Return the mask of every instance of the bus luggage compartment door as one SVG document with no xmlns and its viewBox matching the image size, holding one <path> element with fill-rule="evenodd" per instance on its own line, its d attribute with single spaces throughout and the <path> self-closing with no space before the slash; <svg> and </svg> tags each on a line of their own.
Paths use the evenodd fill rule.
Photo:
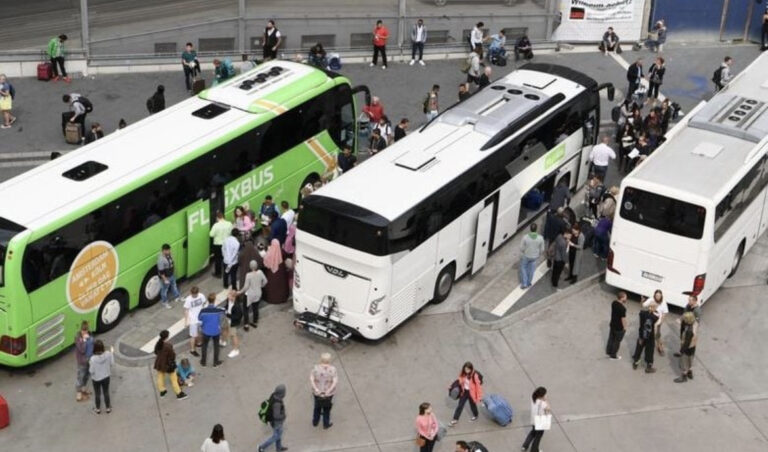
<svg viewBox="0 0 768 452">
<path fill-rule="evenodd" d="M 489 251 L 494 208 L 495 204 L 491 203 L 483 208 L 478 215 L 473 258 L 471 272 L 473 275 L 481 269 L 486 263 Z"/>
</svg>

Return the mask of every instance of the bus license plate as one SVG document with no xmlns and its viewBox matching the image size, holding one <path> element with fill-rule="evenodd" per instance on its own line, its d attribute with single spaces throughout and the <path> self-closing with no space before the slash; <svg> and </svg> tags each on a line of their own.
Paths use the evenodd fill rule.
<svg viewBox="0 0 768 452">
<path fill-rule="evenodd" d="M 663 276 L 655 274 L 650 272 L 644 271 L 642 271 L 641 274 L 642 277 L 656 282 L 662 282 L 664 278 Z"/>
<path fill-rule="evenodd" d="M 326 338 L 330 337 L 329 336 L 328 332 L 324 330 L 314 327 L 310 326 L 308 329 L 309 332 L 316 335 Z"/>
</svg>

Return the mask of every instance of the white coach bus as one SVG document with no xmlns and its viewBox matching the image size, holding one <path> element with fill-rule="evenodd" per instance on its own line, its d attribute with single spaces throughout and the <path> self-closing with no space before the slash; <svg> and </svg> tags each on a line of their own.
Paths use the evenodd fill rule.
<svg viewBox="0 0 768 452">
<path fill-rule="evenodd" d="M 768 179 L 768 54 L 763 54 L 706 104 L 702 103 L 672 130 L 667 141 L 623 180 L 619 203 L 611 237 L 606 280 L 610 285 L 647 296 L 660 288 L 669 304 L 685 306 L 689 294 L 697 295 L 703 301 L 709 298 L 726 279 L 737 272 L 741 259 L 765 230 L 768 223 L 768 200 L 765 190 Z"/>
<path fill-rule="evenodd" d="M 430 123 L 303 200 L 299 216 L 294 296 L 294 309 L 298 314 L 297 325 L 327 337 L 329 328 L 344 337 L 353 333 L 369 339 L 381 338 L 430 301 L 441 303 L 449 294 L 455 279 L 469 272 L 474 273 L 484 266 L 487 256 L 545 208 L 556 183 L 564 179 L 572 190 L 584 184 L 588 174 L 588 155 L 597 138 L 600 113 L 600 89 L 607 88 L 609 98 L 613 98 L 613 85 L 598 85 L 592 78 L 568 68 L 546 64 L 529 64 L 448 109 Z M 541 204 L 522 202 L 525 195 L 535 189 L 544 196 Z"/>
</svg>

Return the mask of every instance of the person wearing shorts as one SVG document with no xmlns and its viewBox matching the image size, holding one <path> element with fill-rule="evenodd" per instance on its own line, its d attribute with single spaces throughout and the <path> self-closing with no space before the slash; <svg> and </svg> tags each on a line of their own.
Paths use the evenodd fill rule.
<svg viewBox="0 0 768 452">
<path fill-rule="evenodd" d="M 185 315 L 185 323 L 189 329 L 191 353 L 190 354 L 196 357 L 200 356 L 196 350 L 197 340 L 200 330 L 200 326 L 199 315 L 206 303 L 206 297 L 200 293 L 198 287 L 194 286 L 184 301 Z"/>
<path fill-rule="evenodd" d="M 232 349 L 228 355 L 229 358 L 234 358 L 240 355 L 239 346 L 239 341 L 238 330 L 241 325 L 243 317 L 242 303 L 238 302 L 238 292 L 235 290 L 230 290 L 227 297 L 226 314 L 225 331 L 224 336 L 229 337 L 232 343 Z"/>
</svg>

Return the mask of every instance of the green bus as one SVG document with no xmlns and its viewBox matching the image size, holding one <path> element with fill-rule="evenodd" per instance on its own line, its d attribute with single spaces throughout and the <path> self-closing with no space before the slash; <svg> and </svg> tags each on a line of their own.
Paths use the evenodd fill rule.
<svg viewBox="0 0 768 452">
<path fill-rule="evenodd" d="M 231 216 L 235 207 L 246 203 L 256 209 L 266 195 L 296 204 L 301 187 L 333 173 L 340 146 L 356 146 L 356 93 L 363 92 L 370 99 L 367 87 L 352 87 L 347 78 L 296 62 L 269 62 L 95 142 L 0 184 L 0 364 L 19 367 L 51 356 L 72 344 L 82 319 L 102 332 L 114 327 L 129 309 L 153 304 L 159 297 L 160 282 L 154 265 L 162 243 L 170 244 L 175 257 L 177 277 L 189 276 L 206 269 L 210 255 L 209 223 L 217 210 Z"/>
</svg>

